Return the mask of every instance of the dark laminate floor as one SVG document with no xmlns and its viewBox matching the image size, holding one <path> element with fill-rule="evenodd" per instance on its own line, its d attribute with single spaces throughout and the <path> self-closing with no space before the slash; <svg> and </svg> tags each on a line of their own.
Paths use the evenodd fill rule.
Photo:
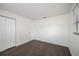
<svg viewBox="0 0 79 59">
<path fill-rule="evenodd" d="M 70 56 L 71 55 L 69 49 L 66 47 L 61 46 L 48 43 L 36 40 L 33 40 L 25 44 L 15 47 L 8 49 L 0 53 L 0 55 L 5 56 Z"/>
</svg>

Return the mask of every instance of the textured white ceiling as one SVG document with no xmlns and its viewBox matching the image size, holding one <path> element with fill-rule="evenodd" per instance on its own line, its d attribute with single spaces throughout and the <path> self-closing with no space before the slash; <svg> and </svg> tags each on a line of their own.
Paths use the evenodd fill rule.
<svg viewBox="0 0 79 59">
<path fill-rule="evenodd" d="M 62 14 L 67 13 L 68 13 L 71 8 L 72 3 L 0 3 L 0 9 L 6 10 L 12 12 L 16 13 L 23 16 L 28 17 L 28 18 L 36 20 L 41 19 L 46 17 L 50 17 Z"/>
</svg>

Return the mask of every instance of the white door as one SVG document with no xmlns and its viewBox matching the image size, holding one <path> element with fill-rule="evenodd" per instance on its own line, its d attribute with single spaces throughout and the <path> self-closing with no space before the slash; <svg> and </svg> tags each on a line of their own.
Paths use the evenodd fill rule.
<svg viewBox="0 0 79 59">
<path fill-rule="evenodd" d="M 3 51 L 4 50 L 12 47 L 15 46 L 15 20 L 10 18 L 0 17 L 0 51 Z"/>
</svg>

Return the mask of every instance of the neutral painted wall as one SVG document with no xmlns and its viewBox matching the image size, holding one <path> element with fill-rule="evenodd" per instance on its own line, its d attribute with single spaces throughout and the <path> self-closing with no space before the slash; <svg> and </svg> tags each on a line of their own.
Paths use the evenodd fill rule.
<svg viewBox="0 0 79 59">
<path fill-rule="evenodd" d="M 34 28 L 33 26 L 34 30 L 33 28 L 34 31 L 32 32 L 33 38 L 34 39 L 35 39 L 47 42 L 56 44 L 64 46 L 67 46 L 68 48 L 69 44 L 68 40 L 70 39 L 69 34 L 69 29 L 70 31 L 69 27 L 70 28 L 69 18 L 69 14 L 65 14 L 57 16 L 44 19 L 38 20 L 37 19 L 34 23 Z"/>
<path fill-rule="evenodd" d="M 31 32 L 30 34 L 31 30 L 30 31 L 32 24 L 32 20 L 22 16 L 9 12 L 8 11 L 0 10 L 0 15 L 8 16 L 16 19 L 16 46 L 27 42 L 31 40 Z"/>
</svg>

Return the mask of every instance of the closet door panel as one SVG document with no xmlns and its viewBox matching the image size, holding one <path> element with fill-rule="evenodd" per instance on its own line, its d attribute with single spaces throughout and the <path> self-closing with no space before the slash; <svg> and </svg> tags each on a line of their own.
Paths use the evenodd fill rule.
<svg viewBox="0 0 79 59">
<path fill-rule="evenodd" d="M 5 45 L 4 39 L 4 35 L 3 37 L 4 33 L 3 34 L 4 30 L 4 21 L 3 17 L 0 17 L 0 51 L 4 50 L 4 43 Z M 3 20 L 2 21 L 2 19 L 3 19 Z"/>
<path fill-rule="evenodd" d="M 5 25 L 6 23 L 5 27 L 5 31 L 7 43 L 6 41 L 7 44 L 8 42 L 7 47 L 8 45 L 7 49 L 8 48 L 15 46 L 15 20 L 6 18 L 5 23 L 6 21 Z"/>
<path fill-rule="evenodd" d="M 0 51 L 1 51 L 5 50 L 7 46 L 6 47 L 7 43 L 6 45 L 6 41 L 5 38 L 6 40 L 5 28 L 5 18 L 4 17 L 0 17 Z"/>
<path fill-rule="evenodd" d="M 3 51 L 4 50 L 12 47 L 15 46 L 15 20 L 13 19 L 2 17 L 0 17 L 0 51 Z"/>
<path fill-rule="evenodd" d="M 2 23 L 1 16 L 0 18 L 0 52 L 2 49 L 2 41 L 1 43 L 2 39 L 2 34 L 1 36 L 2 32 L 2 28 L 1 30 L 2 26 L 1 27 Z"/>
</svg>

